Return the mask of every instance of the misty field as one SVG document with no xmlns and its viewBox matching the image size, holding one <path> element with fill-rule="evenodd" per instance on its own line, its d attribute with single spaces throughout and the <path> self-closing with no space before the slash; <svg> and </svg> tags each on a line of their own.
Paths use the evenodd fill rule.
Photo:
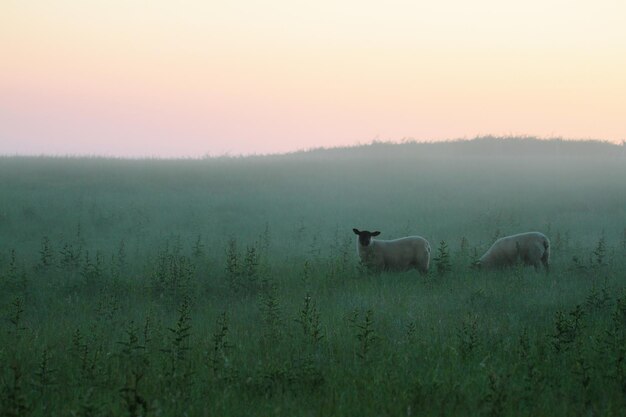
<svg viewBox="0 0 626 417">
<path fill-rule="evenodd" d="M 349 149 L 321 150 L 284 155 L 196 160 L 123 160 L 96 158 L 0 158 L 0 416 L 471 416 L 559 416 L 624 415 L 626 396 L 626 147 L 599 143 L 486 138 L 467 142 L 431 144 L 377 144 Z M 358 264 L 353 228 L 382 231 L 381 240 L 416 234 L 429 240 L 433 249 L 430 273 L 370 273 Z M 549 275 L 521 267 L 493 273 L 469 268 L 497 237 L 529 230 L 540 230 L 552 240 L 552 263 Z"/>
</svg>

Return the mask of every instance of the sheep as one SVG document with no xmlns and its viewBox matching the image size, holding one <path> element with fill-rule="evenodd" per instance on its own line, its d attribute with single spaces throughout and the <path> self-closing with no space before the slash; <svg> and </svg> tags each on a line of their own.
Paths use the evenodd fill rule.
<svg viewBox="0 0 626 417">
<path fill-rule="evenodd" d="M 527 266 L 533 266 L 537 272 L 542 264 L 546 272 L 549 272 L 550 242 L 548 238 L 543 234 L 539 232 L 527 232 L 501 238 L 497 240 L 477 262 L 476 266 L 480 268 L 493 269 L 500 269 L 512 266 L 520 262 Z"/>
<path fill-rule="evenodd" d="M 363 265 L 371 269 L 377 271 L 405 271 L 415 267 L 421 274 L 427 274 L 429 267 L 431 247 L 427 240 L 419 236 L 412 236 L 391 240 L 376 240 L 371 238 L 380 235 L 379 231 L 370 232 L 368 231 L 360 231 L 356 228 L 352 230 L 358 236 L 357 243 L 357 252 Z"/>
</svg>

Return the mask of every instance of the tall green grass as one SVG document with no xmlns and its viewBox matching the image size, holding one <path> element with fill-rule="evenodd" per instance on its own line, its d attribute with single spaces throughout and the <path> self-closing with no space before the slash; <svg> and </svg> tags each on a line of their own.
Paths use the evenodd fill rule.
<svg viewBox="0 0 626 417">
<path fill-rule="evenodd" d="M 56 158 L 0 158 L 0 415 L 30 416 L 261 415 L 410 415 L 619 415 L 626 406 L 626 170 L 623 147 L 605 144 L 487 138 L 466 143 L 375 145 L 360 148 L 314 151 L 283 156 L 170 161 Z M 358 264 L 352 227 L 382 230 L 382 239 L 419 233 L 430 241 L 435 259 L 425 278 L 416 272 L 371 274 Z M 520 267 L 500 272 L 478 272 L 469 266 L 499 236 L 528 230 L 542 230 L 552 241 L 552 268 L 549 275 Z"/>
</svg>

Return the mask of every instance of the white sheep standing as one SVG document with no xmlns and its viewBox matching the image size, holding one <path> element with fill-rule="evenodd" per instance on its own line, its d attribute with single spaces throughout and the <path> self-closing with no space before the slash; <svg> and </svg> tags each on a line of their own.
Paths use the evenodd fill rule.
<svg viewBox="0 0 626 417">
<path fill-rule="evenodd" d="M 500 238 L 495 241 L 487 251 L 477 262 L 478 267 L 489 269 L 499 269 L 512 266 L 520 262 L 528 266 L 533 266 L 537 272 L 542 264 L 546 271 L 549 271 L 550 245 L 549 239 L 543 234 L 539 232 L 527 232 Z"/>
<path fill-rule="evenodd" d="M 388 270 L 391 271 L 405 271 L 412 268 L 417 269 L 420 273 L 425 274 L 428 272 L 431 248 L 429 242 L 425 239 L 419 236 L 412 236 L 391 240 L 378 240 L 371 238 L 380 235 L 379 231 L 372 232 L 366 231 L 360 231 L 356 228 L 352 230 L 358 236 L 357 243 L 357 252 L 363 264 L 369 268 L 378 271 Z"/>
</svg>

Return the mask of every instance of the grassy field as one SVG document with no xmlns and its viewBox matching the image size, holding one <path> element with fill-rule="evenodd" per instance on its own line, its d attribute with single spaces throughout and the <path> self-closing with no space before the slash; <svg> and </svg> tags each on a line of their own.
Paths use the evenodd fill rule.
<svg viewBox="0 0 626 417">
<path fill-rule="evenodd" d="M 448 416 L 557 416 L 624 415 L 626 396 L 626 159 L 624 147 L 604 143 L 485 138 L 467 142 L 435 144 L 376 144 L 354 148 L 309 151 L 287 155 L 195 160 L 123 160 L 92 158 L 0 157 L 0 416 Z M 426 278 L 416 272 L 371 274 L 359 266 L 352 227 L 381 231 L 383 240 L 417 233 L 430 241 L 435 258 Z M 520 267 L 500 272 L 479 272 L 468 267 L 499 236 L 530 230 L 542 231 L 552 240 L 552 268 L 549 275 Z"/>
</svg>

